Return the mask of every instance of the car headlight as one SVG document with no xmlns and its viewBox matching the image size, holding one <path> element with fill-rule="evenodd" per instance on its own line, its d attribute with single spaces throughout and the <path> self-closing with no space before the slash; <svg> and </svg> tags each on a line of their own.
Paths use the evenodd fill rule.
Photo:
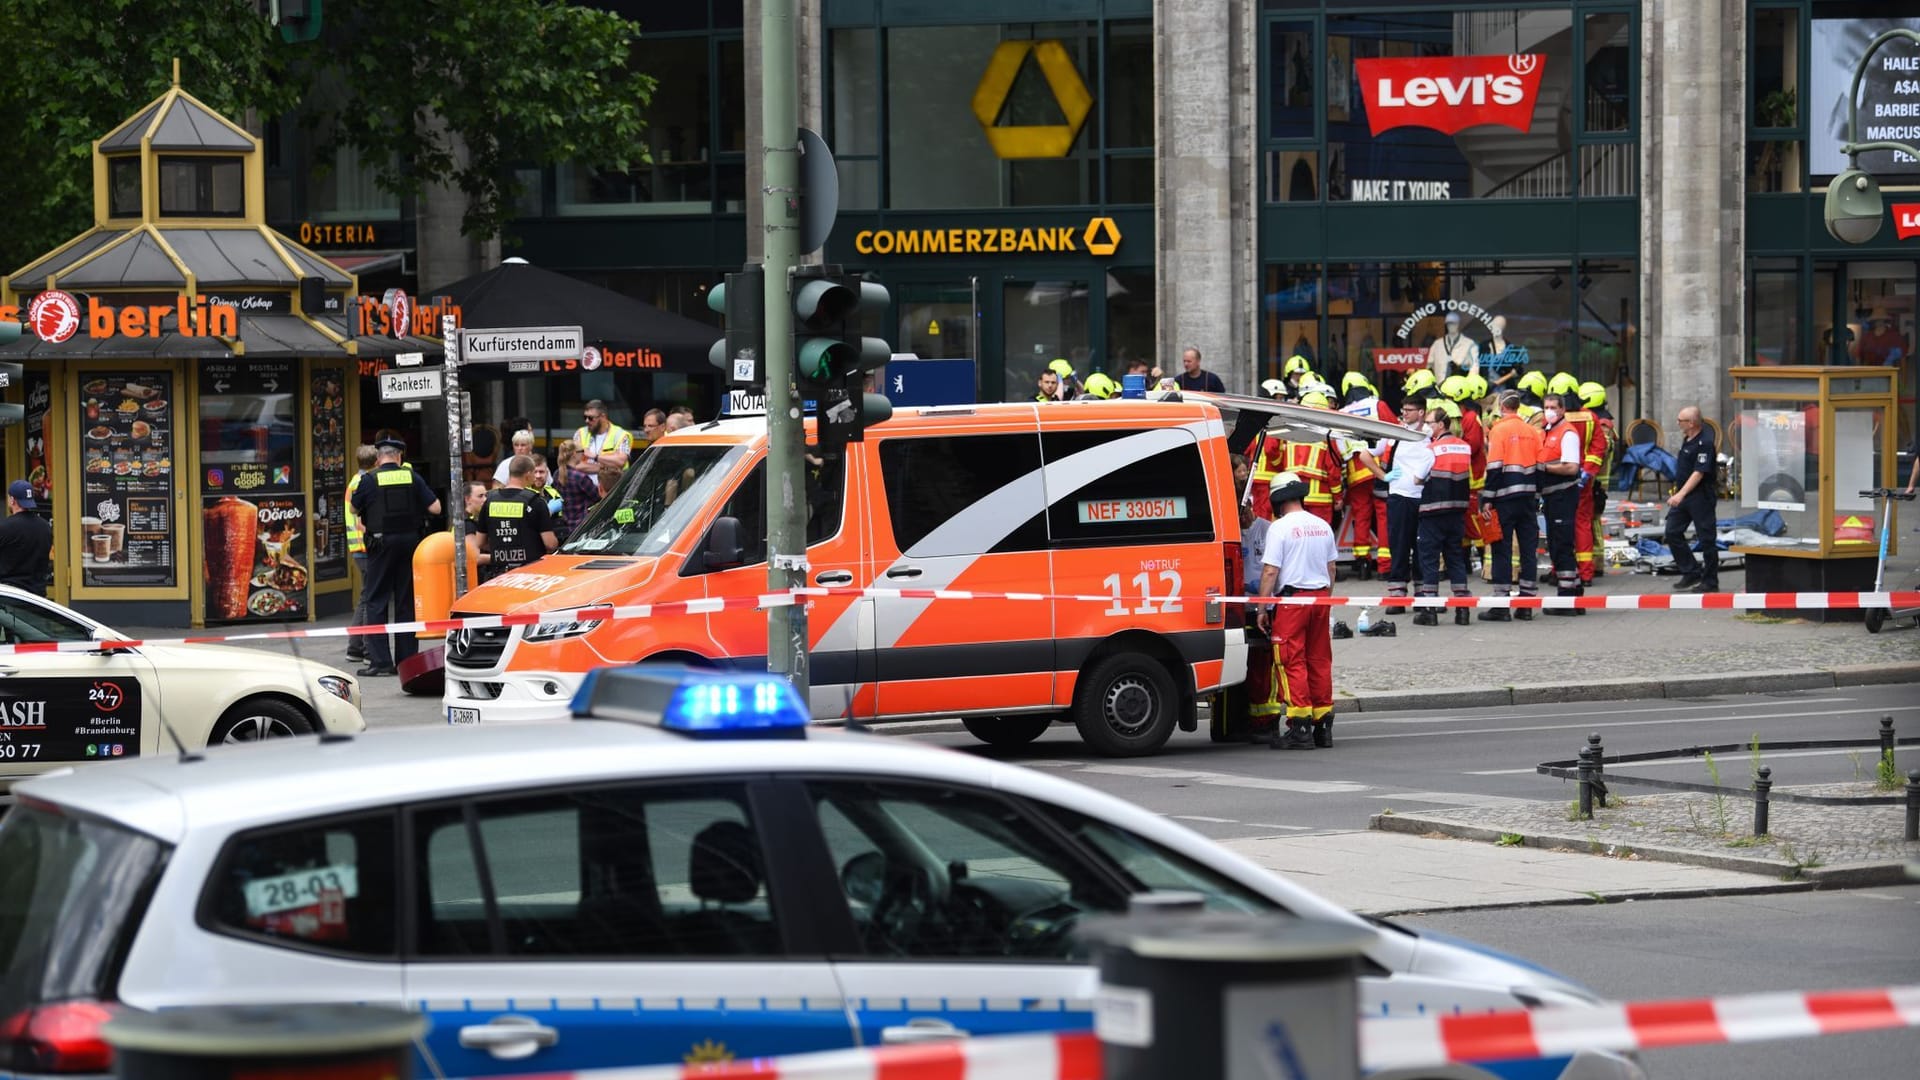
<svg viewBox="0 0 1920 1080">
<path fill-rule="evenodd" d="M 597 618 L 564 622 L 551 622 L 532 625 L 526 628 L 524 640 L 530 643 L 546 642 L 581 636 L 598 627 L 605 620 Z"/>
<path fill-rule="evenodd" d="M 340 676 L 327 675 L 318 677 L 316 681 L 320 688 L 342 700 L 351 703 L 353 699 L 353 685 L 350 679 Z"/>
</svg>

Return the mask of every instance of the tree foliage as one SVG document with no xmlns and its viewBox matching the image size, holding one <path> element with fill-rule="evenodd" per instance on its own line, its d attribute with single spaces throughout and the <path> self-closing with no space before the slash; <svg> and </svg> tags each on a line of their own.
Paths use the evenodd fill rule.
<svg viewBox="0 0 1920 1080">
<path fill-rule="evenodd" d="M 9 76 L 0 87 L 0 110 L 13 121 L 8 149 L 0 157 L 0 202 L 10 213 L 0 234 L 0 272 L 10 271 L 83 230 L 92 222 L 91 143 L 169 87 L 173 58 L 180 59 L 182 88 L 233 119 L 281 117 L 307 134 L 323 169 L 340 146 L 354 147 L 385 190 L 409 196 L 443 183 L 468 196 L 463 228 L 474 236 L 495 236 L 514 212 L 513 167 L 583 160 L 622 166 L 643 155 L 644 113 L 655 83 L 629 63 L 639 26 L 616 15 L 555 0 L 321 0 L 323 33 L 316 42 L 287 44 L 265 17 L 259 0 L 0 0 L 0 30 L 11 43 Z"/>
</svg>

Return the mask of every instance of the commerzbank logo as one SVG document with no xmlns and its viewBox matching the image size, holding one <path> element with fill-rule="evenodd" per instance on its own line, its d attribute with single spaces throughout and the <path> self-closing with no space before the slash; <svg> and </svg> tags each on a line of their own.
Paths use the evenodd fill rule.
<svg viewBox="0 0 1920 1080">
<path fill-rule="evenodd" d="M 1123 238 L 1113 218 L 1099 215 L 1082 226 L 907 228 L 861 230 L 854 235 L 854 248 L 859 255 L 956 255 L 973 254 L 1082 253 L 1099 257 L 1114 256 Z"/>
<path fill-rule="evenodd" d="M 972 109 L 997 157 L 1004 159 L 1056 158 L 1066 156 L 1091 110 L 1092 98 L 1068 51 L 1059 39 L 1003 41 L 994 52 L 973 95 Z M 1066 121 L 1060 124 L 1003 125 L 999 122 L 1018 75 L 1031 55 Z"/>
</svg>

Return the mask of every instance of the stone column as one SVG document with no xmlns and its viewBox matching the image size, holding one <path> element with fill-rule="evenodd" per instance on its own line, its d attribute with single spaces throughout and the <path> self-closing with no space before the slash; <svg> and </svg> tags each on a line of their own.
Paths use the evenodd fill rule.
<svg viewBox="0 0 1920 1080">
<path fill-rule="evenodd" d="M 1158 363 L 1168 374 L 1177 373 L 1184 348 L 1199 347 L 1206 367 L 1222 377 L 1230 390 L 1245 390 L 1252 384 L 1251 341 L 1255 320 L 1249 276 L 1253 267 L 1254 208 L 1248 199 L 1252 186 L 1254 61 L 1251 0 L 1155 0 L 1156 263 Z"/>
<path fill-rule="evenodd" d="M 496 238 L 483 241 L 464 235 L 460 227 L 468 204 L 467 197 L 456 184 L 426 184 L 416 201 L 417 284 L 423 295 L 431 297 L 431 291 L 496 265 L 500 262 L 500 241 Z M 464 141 L 457 135 L 451 135 L 455 160 L 462 165 L 466 164 L 468 153 Z M 438 134 L 446 134 L 443 122 L 436 116 L 429 119 Z"/>
<path fill-rule="evenodd" d="M 762 186 L 762 158 L 759 110 L 761 79 L 759 19 L 761 0 L 746 0 L 743 45 L 746 109 L 746 202 L 747 242 L 746 261 L 760 260 L 763 218 L 759 192 Z M 820 0 L 784 0 L 795 4 L 795 33 L 798 52 L 796 67 L 799 85 L 798 111 L 799 125 L 824 135 L 823 99 L 824 74 L 822 68 L 825 32 Z M 821 262 L 821 254 L 802 257 L 801 262 Z"/>
<path fill-rule="evenodd" d="M 1671 434 L 1679 407 L 1697 403 L 1706 417 L 1726 420 L 1730 403 L 1730 367 L 1741 365 L 1744 352 L 1744 259 L 1746 4 L 1740 0 L 1642 0 L 1641 239 L 1641 414 L 1656 420 Z"/>
</svg>

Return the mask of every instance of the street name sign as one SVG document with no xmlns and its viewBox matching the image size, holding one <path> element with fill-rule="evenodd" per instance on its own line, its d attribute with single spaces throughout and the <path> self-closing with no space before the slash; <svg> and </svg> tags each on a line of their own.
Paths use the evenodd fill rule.
<svg viewBox="0 0 1920 1080">
<path fill-rule="evenodd" d="M 445 385 L 443 368 L 424 368 L 385 371 L 379 374 L 379 396 L 382 403 L 420 401 L 437 399 L 445 395 Z"/>
<path fill-rule="evenodd" d="M 578 359 L 585 349 L 583 328 L 577 326 L 565 327 L 538 327 L 461 330 L 460 361 L 467 365 L 497 363 L 538 363 L 542 361 Z"/>
</svg>

